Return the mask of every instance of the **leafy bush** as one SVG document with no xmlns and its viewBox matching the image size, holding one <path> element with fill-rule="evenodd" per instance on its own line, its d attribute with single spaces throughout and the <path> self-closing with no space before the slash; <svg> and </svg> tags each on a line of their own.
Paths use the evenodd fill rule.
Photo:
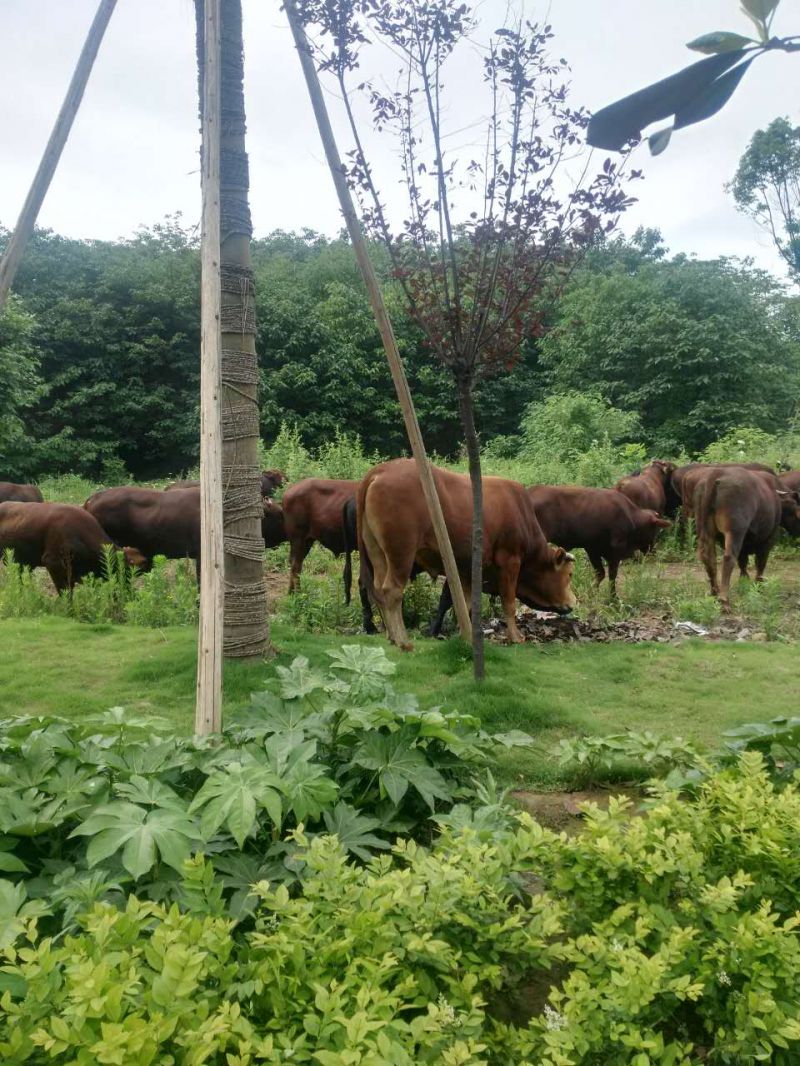
<svg viewBox="0 0 800 1066">
<path fill-rule="evenodd" d="M 694 745 L 680 737 L 659 736 L 647 730 L 641 732 L 631 731 L 619 734 L 592 736 L 561 740 L 555 751 L 559 766 L 576 772 L 585 783 L 594 783 L 605 777 L 621 763 L 634 764 L 639 772 L 632 775 L 638 779 L 659 777 L 674 769 L 683 770 L 697 765 L 700 756 Z"/>
<path fill-rule="evenodd" d="M 430 814 L 447 809 L 466 795 L 470 777 L 485 766 L 496 747 L 530 742 L 523 733 L 489 736 L 472 717 L 435 709 L 421 710 L 413 696 L 396 694 L 390 680 L 395 668 L 381 648 L 348 646 L 329 654 L 329 669 L 313 668 L 304 657 L 278 669 L 274 687 L 253 695 L 252 702 L 215 742 L 175 738 L 161 719 L 131 717 L 121 708 L 77 722 L 58 719 L 22 718 L 0 722 L 0 872 L 15 873 L 31 898 L 46 899 L 59 911 L 113 897 L 132 884 L 156 898 L 176 899 L 183 861 L 203 849 L 222 876 L 229 905 L 239 915 L 254 903 L 249 886 L 261 879 L 294 884 L 304 871 L 295 846 L 282 838 L 302 823 L 310 835 L 334 831 L 348 852 L 365 860 L 400 832 L 431 836 Z"/>
<path fill-rule="evenodd" d="M 353 864 L 340 840 L 296 829 L 284 841 L 306 873 L 301 892 L 261 880 L 255 885 L 253 917 L 239 925 L 225 915 L 224 882 L 200 854 L 182 864 L 175 907 L 132 897 L 121 907 L 88 899 L 71 914 L 67 935 L 44 937 L 43 905 L 25 897 L 24 887 L 1 880 L 2 940 L 0 1055 L 5 1064 L 173 1063 L 242 1066 L 264 1063 L 443 1064 L 447 1066 L 645 1066 L 650 1063 L 690 1066 L 697 1062 L 794 1064 L 800 1053 L 800 894 L 795 873 L 800 844 L 800 794 L 795 784 L 776 791 L 758 753 L 747 753 L 733 766 L 707 779 L 687 801 L 662 787 L 645 817 L 632 818 L 629 802 L 614 801 L 607 812 L 588 805 L 584 831 L 573 837 L 544 830 L 526 815 L 497 823 L 496 811 L 456 809 L 431 849 L 407 840 L 364 864 Z"/>
</svg>

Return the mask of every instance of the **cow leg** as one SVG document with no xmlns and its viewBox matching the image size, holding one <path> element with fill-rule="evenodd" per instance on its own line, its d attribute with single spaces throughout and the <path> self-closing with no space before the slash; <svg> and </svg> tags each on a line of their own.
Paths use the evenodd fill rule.
<svg viewBox="0 0 800 1066">
<path fill-rule="evenodd" d="M 722 562 L 719 595 L 720 602 L 724 610 L 729 610 L 730 604 L 730 586 L 732 574 L 742 547 L 735 544 L 736 539 L 732 531 L 725 531 L 724 536 L 724 550 Z"/>
<path fill-rule="evenodd" d="M 756 572 L 755 581 L 759 583 L 763 581 L 763 577 L 764 573 L 772 546 L 771 542 L 765 545 L 761 545 L 755 552 Z"/>
<path fill-rule="evenodd" d="M 288 590 L 292 593 L 296 591 L 299 583 L 299 579 L 303 564 L 312 546 L 312 542 L 302 539 L 293 539 L 290 544 L 290 573 Z"/>
<path fill-rule="evenodd" d="M 440 597 L 436 613 L 430 625 L 429 634 L 433 637 L 437 637 L 441 634 L 446 614 L 453 604 L 452 596 L 448 582 L 445 580 Z"/>
<path fill-rule="evenodd" d="M 608 558 L 608 570 L 610 597 L 613 601 L 618 599 L 616 583 L 620 561 L 618 558 Z"/>
<path fill-rule="evenodd" d="M 698 558 L 705 568 L 710 583 L 710 595 L 717 597 L 719 593 L 717 577 L 717 560 L 715 530 L 700 530 L 699 535 L 697 549 Z"/>
<path fill-rule="evenodd" d="M 590 562 L 595 572 L 596 584 L 599 586 L 605 578 L 606 574 L 602 557 L 598 552 L 586 550 Z"/>
<path fill-rule="evenodd" d="M 370 635 L 377 634 L 377 628 L 374 623 L 372 603 L 367 590 L 363 583 L 359 582 L 359 593 L 362 610 L 362 621 L 364 632 Z"/>
<path fill-rule="evenodd" d="M 394 567 L 384 551 L 369 523 L 365 521 L 362 526 L 361 535 L 373 571 L 373 592 L 383 618 L 389 640 L 404 651 L 410 651 L 413 647 L 408 638 L 402 612 L 403 591 L 413 564 L 413 559 L 409 565 L 405 579 Z"/>
<path fill-rule="evenodd" d="M 748 578 L 748 564 L 749 552 L 743 548 L 738 557 L 738 563 L 740 571 L 740 578 Z"/>
<path fill-rule="evenodd" d="M 499 572 L 499 589 L 505 617 L 509 639 L 510 643 L 523 643 L 524 639 L 516 624 L 516 598 L 521 562 L 521 557 L 498 552 L 496 559 Z"/>
</svg>

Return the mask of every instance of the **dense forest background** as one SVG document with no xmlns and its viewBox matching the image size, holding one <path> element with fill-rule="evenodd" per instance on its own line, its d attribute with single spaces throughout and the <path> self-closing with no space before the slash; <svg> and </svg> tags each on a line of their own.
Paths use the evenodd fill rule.
<svg viewBox="0 0 800 1066">
<path fill-rule="evenodd" d="M 531 411 L 560 412 L 557 397 L 582 395 L 619 412 L 617 439 L 640 442 L 651 455 L 695 455 L 736 427 L 751 427 L 775 435 L 795 429 L 800 393 L 800 301 L 770 275 L 737 260 L 700 261 L 669 253 L 655 230 L 593 248 L 552 312 L 547 335 L 527 341 L 510 371 L 481 382 L 477 395 L 482 438 L 497 455 L 513 454 L 530 433 Z M 32 242 L 16 282 L 16 295 L 0 324 L 0 475 L 17 479 L 72 472 L 89 476 L 153 478 L 188 470 L 197 463 L 199 363 L 199 260 L 196 234 L 175 217 L 118 242 L 73 240 L 42 230 Z M 359 435 L 366 451 L 395 456 L 405 450 L 405 436 L 380 342 L 348 242 L 315 234 L 275 232 L 252 245 L 257 287 L 258 346 L 263 374 L 261 428 L 268 445 L 284 425 L 294 425 L 304 446 L 315 450 L 341 432 Z M 429 449 L 456 458 L 462 444 L 451 377 L 433 360 L 408 316 L 383 264 L 384 283 Z"/>
</svg>

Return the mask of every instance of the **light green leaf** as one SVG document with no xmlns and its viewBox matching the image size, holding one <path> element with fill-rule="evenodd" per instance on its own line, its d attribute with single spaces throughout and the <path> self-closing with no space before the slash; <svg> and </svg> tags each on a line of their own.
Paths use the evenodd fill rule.
<svg viewBox="0 0 800 1066">
<path fill-rule="evenodd" d="M 280 681 L 281 696 L 286 700 L 301 699 L 324 687 L 324 677 L 320 671 L 311 667 L 308 659 L 302 655 L 295 658 L 289 667 L 275 667 Z"/>
<path fill-rule="evenodd" d="M 158 808 L 149 811 L 132 803 L 119 802 L 101 806 L 83 822 L 70 836 L 93 836 L 87 850 L 87 864 L 92 867 L 122 849 L 122 863 L 134 878 L 138 879 L 150 870 L 154 864 L 158 853 L 164 862 L 178 870 L 191 852 L 191 843 L 200 841 L 201 836 L 184 808 Z"/>
<path fill-rule="evenodd" d="M 221 826 L 225 825 L 241 849 L 247 836 L 251 833 L 256 825 L 258 807 L 266 810 L 273 824 L 279 829 L 282 822 L 282 802 L 278 790 L 284 787 L 279 777 L 268 768 L 255 762 L 244 764 L 240 762 L 231 762 L 220 767 L 210 774 L 190 805 L 190 814 L 204 807 L 201 823 L 201 830 L 206 838 L 212 836 Z"/>
<path fill-rule="evenodd" d="M 687 43 L 687 48 L 706 54 L 716 54 L 736 50 L 755 43 L 752 39 L 737 33 L 722 31 L 715 31 L 701 36 Z"/>
</svg>

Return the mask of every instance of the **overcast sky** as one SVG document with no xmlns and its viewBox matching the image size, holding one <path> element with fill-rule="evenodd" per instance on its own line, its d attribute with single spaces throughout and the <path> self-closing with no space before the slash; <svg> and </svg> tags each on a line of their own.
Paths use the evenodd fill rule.
<svg viewBox="0 0 800 1066">
<path fill-rule="evenodd" d="M 189 0 L 119 0 L 68 144 L 40 217 L 40 224 L 74 237 L 116 238 L 178 210 L 191 225 L 199 218 L 193 3 Z M 623 225 L 629 233 L 638 225 L 660 227 L 670 248 L 710 256 L 729 254 L 754 257 L 759 264 L 784 274 L 766 236 L 735 211 L 724 189 L 753 131 L 783 113 L 798 122 L 800 59 L 775 54 L 758 61 L 725 111 L 710 121 L 676 135 L 666 153 L 654 160 L 640 150 L 647 180 L 635 186 L 639 201 Z M 308 227 L 334 235 L 341 225 L 299 66 L 278 0 L 243 0 L 252 210 L 256 233 Z M 749 25 L 734 0 L 551 0 L 548 13 L 556 34 L 555 48 L 572 66 L 573 102 L 595 109 L 681 67 L 693 57 L 683 44 L 701 33 L 722 28 L 747 32 Z M 0 131 L 0 223 L 13 225 L 61 101 L 95 8 L 97 0 L 0 0 Z M 480 117 L 478 97 L 470 107 L 476 71 L 456 71 L 458 112 L 452 122 Z M 507 0 L 482 0 L 479 15 L 492 30 L 502 24 Z M 796 32 L 799 26 L 786 16 L 798 6 L 785 3 L 784 21 L 776 20 L 775 31 Z M 545 15 L 549 4 L 528 3 L 528 12 Z"/>
</svg>

